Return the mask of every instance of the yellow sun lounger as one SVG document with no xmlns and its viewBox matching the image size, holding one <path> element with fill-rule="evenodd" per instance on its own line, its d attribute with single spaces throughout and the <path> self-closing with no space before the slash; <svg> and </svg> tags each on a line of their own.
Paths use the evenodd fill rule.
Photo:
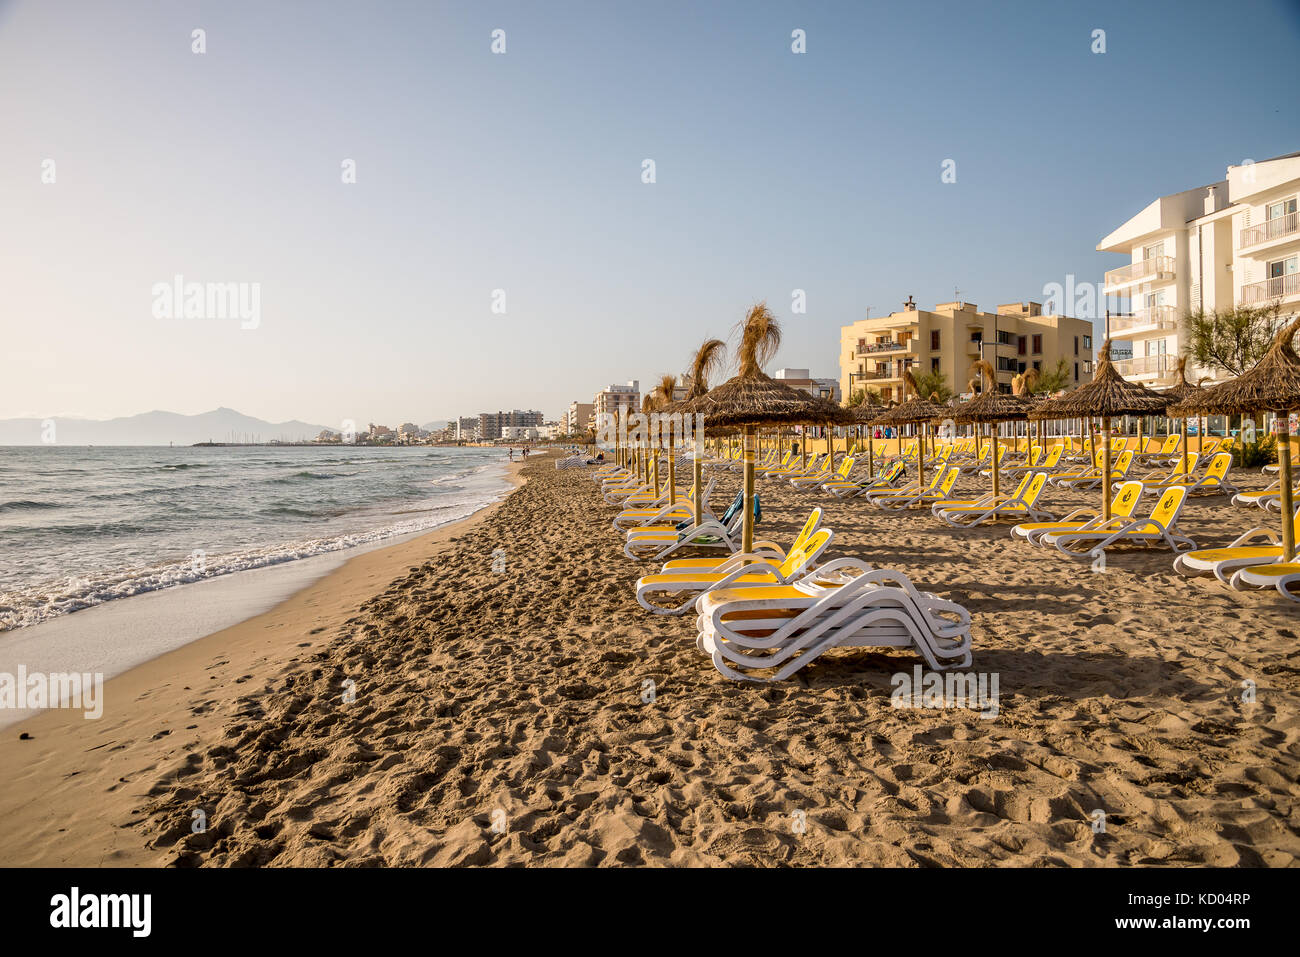
<svg viewBox="0 0 1300 957">
<path fill-rule="evenodd" d="M 1044 471 L 1025 477 L 1028 482 L 1027 488 L 1023 483 L 1016 495 L 1005 501 L 984 505 L 962 505 L 941 509 L 936 512 L 937 517 L 954 527 L 974 527 L 992 519 L 1007 518 L 1038 520 L 1051 520 L 1052 513 L 1035 508 L 1036 502 L 1046 483 L 1047 475 Z"/>
<path fill-rule="evenodd" d="M 971 665 L 971 617 L 964 607 L 918 590 L 900 571 L 868 568 L 852 558 L 833 561 L 794 585 L 763 585 L 745 588 L 717 588 L 697 599 L 697 648 L 709 655 L 720 674 L 738 681 L 783 681 L 830 649 L 846 647 L 895 647 L 915 649 L 933 670 Z M 823 573 L 840 575 L 841 580 L 827 588 L 818 583 Z"/>
<path fill-rule="evenodd" d="M 1300 591 L 1296 590 L 1300 583 L 1300 561 L 1283 562 L 1273 564 L 1247 567 L 1238 570 L 1232 577 L 1230 584 L 1235 588 L 1242 589 L 1246 586 L 1263 587 L 1275 587 L 1282 596 L 1296 602 L 1300 602 Z"/>
<path fill-rule="evenodd" d="M 691 607 L 700 594 L 716 588 L 742 589 L 749 586 L 790 584 L 812 571 L 817 559 L 833 539 L 833 531 L 824 528 L 817 531 L 778 564 L 768 560 L 752 562 L 726 572 L 687 569 L 679 572 L 663 572 L 645 576 L 636 583 L 636 599 L 642 607 L 656 614 L 681 615 Z M 688 596 L 685 602 L 675 605 L 661 605 L 653 602 L 650 596 L 667 596 L 678 597 L 684 594 Z"/>
<path fill-rule="evenodd" d="M 1230 545 L 1221 548 L 1196 550 L 1182 553 L 1175 559 L 1173 567 L 1182 575 L 1189 576 L 1212 573 L 1222 582 L 1230 585 L 1233 573 L 1240 568 L 1276 562 L 1282 558 L 1281 536 L 1272 528 L 1257 527 L 1236 538 Z M 1297 509 L 1293 522 L 1294 534 L 1300 540 L 1300 509 Z"/>
<path fill-rule="evenodd" d="M 1021 523 L 1011 528 L 1011 536 L 1036 544 L 1042 544 L 1041 537 L 1054 532 L 1116 530 L 1129 521 L 1141 495 L 1142 486 L 1139 481 L 1130 480 L 1122 485 L 1113 498 L 1111 505 L 1111 519 L 1104 519 L 1101 513 L 1088 508 L 1077 509 L 1057 521 Z"/>
<path fill-rule="evenodd" d="M 954 486 L 960 473 L 958 466 L 953 466 L 937 474 L 935 480 L 927 491 L 908 494 L 870 494 L 867 499 L 872 505 L 886 510 L 897 511 L 930 506 L 933 502 L 946 499 Z"/>
<path fill-rule="evenodd" d="M 1176 523 L 1187 496 L 1187 489 L 1175 487 L 1165 491 L 1148 518 L 1131 520 L 1113 529 L 1106 529 L 1048 532 L 1040 537 L 1044 544 L 1053 545 L 1065 556 L 1081 560 L 1093 560 L 1094 571 L 1102 571 L 1105 567 L 1105 549 L 1115 544 L 1134 544 L 1146 546 L 1166 544 L 1175 552 L 1195 549 L 1195 542 L 1178 530 Z"/>
<path fill-rule="evenodd" d="M 784 561 L 789 554 L 800 548 L 819 528 L 822 515 L 821 508 L 814 508 L 800 531 L 795 538 L 788 551 L 771 541 L 757 541 L 753 543 L 753 551 L 749 553 L 738 552 L 725 556 L 677 559 L 666 561 L 660 571 L 664 573 L 675 573 L 687 571 L 719 571 L 728 572 L 742 564 L 755 561 Z"/>
</svg>

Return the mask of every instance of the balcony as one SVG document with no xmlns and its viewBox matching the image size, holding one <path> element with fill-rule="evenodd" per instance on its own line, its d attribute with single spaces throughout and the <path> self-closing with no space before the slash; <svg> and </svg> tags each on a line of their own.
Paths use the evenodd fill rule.
<svg viewBox="0 0 1300 957">
<path fill-rule="evenodd" d="M 1161 354 L 1120 360 L 1112 363 L 1117 372 L 1125 378 L 1163 378 L 1175 372 L 1177 367 L 1177 356 L 1173 354 Z"/>
<path fill-rule="evenodd" d="M 1158 305 L 1133 314 L 1111 316 L 1109 322 L 1109 331 L 1112 338 L 1118 337 L 1123 338 L 1144 332 L 1165 332 L 1177 330 L 1178 325 L 1175 307 L 1166 305 Z"/>
<path fill-rule="evenodd" d="M 1242 229 L 1239 235 L 1239 248 L 1243 249 L 1286 237 L 1300 237 L 1300 213 L 1293 212 L 1260 224 Z"/>
<path fill-rule="evenodd" d="M 1248 305 L 1260 303 L 1275 299 L 1284 299 L 1300 296 L 1300 272 L 1284 276 L 1271 278 L 1263 281 L 1242 285 L 1241 290 L 1241 303 Z"/>
<path fill-rule="evenodd" d="M 876 343 L 867 343 L 860 341 L 856 349 L 856 355 L 865 355 L 892 352 L 911 351 L 913 339 L 902 341 L 892 341 Z"/>
<path fill-rule="evenodd" d="M 1110 292 L 1140 284 L 1175 279 L 1176 263 L 1175 258 L 1170 256 L 1158 256 L 1136 262 L 1122 268 L 1105 272 L 1105 292 Z"/>
</svg>

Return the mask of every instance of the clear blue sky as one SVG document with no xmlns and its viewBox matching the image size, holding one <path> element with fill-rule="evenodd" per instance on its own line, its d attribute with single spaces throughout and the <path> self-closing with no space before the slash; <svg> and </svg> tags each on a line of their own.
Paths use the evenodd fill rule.
<svg viewBox="0 0 1300 957">
<path fill-rule="evenodd" d="M 0 378 L 0 416 L 70 414 L 104 417 L 162 408 L 189 413 L 225 405 L 272 420 L 417 422 L 500 408 L 541 408 L 549 418 L 608 383 L 680 370 L 703 337 L 726 336 L 751 303 L 765 298 L 785 324 L 787 338 L 775 364 L 836 376 L 839 325 L 894 309 L 911 294 L 924 306 L 960 296 L 984 307 L 1034 297 L 1069 273 L 1094 282 L 1120 261 L 1093 249 L 1100 238 L 1157 196 L 1221 179 L 1227 164 L 1300 150 L 1300 10 L 1293 0 L 1197 2 L 799 4 L 739 2 L 368 3 L 0 0 L 0 300 L 7 370 Z M 151 288 L 179 273 L 191 281 L 261 283 L 261 325 L 154 318 Z M 791 290 L 806 289 L 808 314 L 791 315 Z M 192 29 L 206 29 L 207 53 L 191 53 Z M 357 184 L 341 184 L 342 160 L 356 160 Z M 492 55 L 490 33 L 506 30 L 506 55 Z M 790 52 L 794 28 L 806 30 L 807 54 Z M 506 315 L 489 310 L 495 288 L 506 289 Z M 656 161 L 657 183 L 640 182 L 644 158 Z M 1091 53 L 1093 29 L 1106 30 L 1106 53 Z M 957 183 L 941 183 L 943 160 L 956 161 Z M 44 160 L 55 160 L 56 183 L 40 182 Z"/>
</svg>

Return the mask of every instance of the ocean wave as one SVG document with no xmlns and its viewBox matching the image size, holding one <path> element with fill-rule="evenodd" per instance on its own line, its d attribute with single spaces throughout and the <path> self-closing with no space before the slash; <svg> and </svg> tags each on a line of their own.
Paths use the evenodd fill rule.
<svg viewBox="0 0 1300 957">
<path fill-rule="evenodd" d="M 0 513 L 15 511 L 21 511 L 55 509 L 63 507 L 61 504 L 57 503 L 28 500 L 16 500 L 12 501 L 0 503 Z"/>
<path fill-rule="evenodd" d="M 83 578 L 63 579 L 0 594 L 0 632 L 30 625 L 117 599 L 173 587 L 244 571 L 276 565 L 322 554 L 380 542 L 386 539 L 430 530 L 459 520 L 501 498 L 508 490 L 503 488 L 500 493 L 454 503 L 440 503 L 428 509 L 431 514 L 424 518 L 391 522 L 369 530 L 324 538 L 263 546 L 222 555 L 207 556 L 200 567 L 190 560 L 142 568 L 124 569 Z"/>
</svg>

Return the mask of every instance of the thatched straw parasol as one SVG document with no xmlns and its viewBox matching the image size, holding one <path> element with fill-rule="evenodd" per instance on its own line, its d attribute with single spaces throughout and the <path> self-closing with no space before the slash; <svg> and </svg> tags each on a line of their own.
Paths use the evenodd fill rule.
<svg viewBox="0 0 1300 957">
<path fill-rule="evenodd" d="M 1177 364 L 1177 368 L 1179 380 L 1175 385 L 1166 389 L 1160 390 L 1160 394 L 1166 397 L 1171 406 L 1202 394 L 1206 391 L 1186 380 L 1186 368 L 1188 361 L 1186 357 L 1179 357 Z M 1187 473 L 1188 458 L 1187 416 L 1179 416 L 1182 427 L 1181 434 L 1183 472 Z M 1199 447 L 1203 450 L 1203 436 L 1198 424 L 1198 439 Z"/>
<path fill-rule="evenodd" d="M 1139 384 L 1125 380 L 1112 365 L 1110 357 L 1110 339 L 1103 342 L 1098 359 L 1098 366 L 1092 381 L 1058 398 L 1040 404 L 1031 411 L 1030 417 L 1036 419 L 1101 417 L 1103 436 L 1103 478 L 1102 484 L 1103 518 L 1110 519 L 1110 472 L 1111 468 L 1109 430 L 1111 417 L 1130 415 L 1163 415 L 1168 404 L 1168 398 Z"/>
<path fill-rule="evenodd" d="M 1196 414 L 1248 414 L 1271 411 L 1278 414 L 1278 449 L 1281 483 L 1281 511 L 1283 538 L 1283 561 L 1291 561 L 1295 554 L 1292 485 L 1292 467 L 1288 413 L 1300 408 L 1300 360 L 1291 341 L 1300 328 L 1299 317 L 1280 330 L 1269 350 L 1250 371 L 1231 381 L 1207 389 L 1178 403 L 1170 411 L 1178 416 Z"/>
<path fill-rule="evenodd" d="M 872 421 L 872 425 L 899 426 L 909 424 L 919 425 L 921 429 L 918 445 L 918 484 L 924 488 L 925 425 L 937 416 L 947 413 L 943 407 L 923 398 L 918 395 L 886 410 Z M 904 395 L 909 385 L 915 390 L 917 386 L 913 373 L 909 370 L 904 370 Z"/>
<path fill-rule="evenodd" d="M 686 396 L 682 401 L 670 404 L 664 411 L 669 414 L 679 413 L 685 416 L 692 414 L 689 410 L 692 401 L 703 396 L 708 391 L 707 378 L 720 369 L 725 359 L 725 343 L 721 340 L 714 338 L 704 341 L 693 356 L 689 374 L 691 383 Z M 703 521 L 702 436 L 696 435 L 693 459 L 693 507 L 697 526 Z"/>
<path fill-rule="evenodd" d="M 979 360 L 971 366 L 974 373 L 983 375 L 986 383 L 986 389 L 969 402 L 965 403 L 954 417 L 954 422 L 976 425 L 988 423 L 990 427 L 992 444 L 990 453 L 993 496 L 999 495 L 998 442 L 996 423 L 1026 419 L 1032 406 L 1021 397 L 1000 392 L 996 389 L 994 367 L 986 360 Z"/>
<path fill-rule="evenodd" d="M 742 323 L 738 353 L 739 373 L 724 384 L 685 404 L 691 413 L 702 413 L 709 425 L 717 427 L 740 426 L 744 428 L 744 508 L 742 546 L 744 552 L 752 552 L 755 449 L 753 440 L 755 427 L 815 423 L 849 424 L 855 421 L 851 413 L 832 402 L 782 384 L 763 373 L 762 366 L 774 357 L 781 341 L 780 325 L 763 302 L 751 307 Z"/>
</svg>

